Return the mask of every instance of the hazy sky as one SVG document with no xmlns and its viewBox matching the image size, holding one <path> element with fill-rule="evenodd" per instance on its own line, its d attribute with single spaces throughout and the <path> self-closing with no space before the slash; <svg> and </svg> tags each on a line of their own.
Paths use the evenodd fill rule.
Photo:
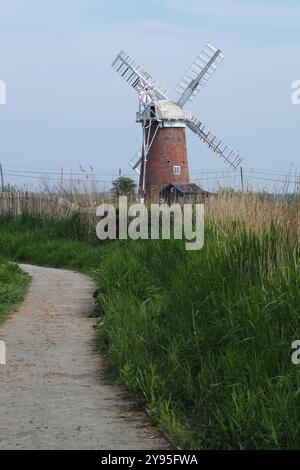
<svg viewBox="0 0 300 470">
<path fill-rule="evenodd" d="M 175 99 L 175 85 L 208 40 L 225 51 L 227 57 L 194 102 L 186 106 L 229 145 L 242 153 L 245 168 L 265 169 L 285 173 L 300 166 L 300 107 L 291 103 L 291 82 L 300 78 L 300 3 L 296 0 L 277 1 L 257 0 L 129 0 L 0 0 L 0 80 L 5 80 L 7 87 L 7 105 L 0 105 L 0 159 L 7 173 L 28 168 L 58 169 L 62 164 L 66 171 L 78 169 L 78 161 L 84 166 L 93 165 L 108 182 L 121 165 L 124 173 L 132 173 L 127 163 L 141 146 L 141 130 L 135 119 L 138 103 L 136 94 L 116 73 L 110 65 L 119 50 L 124 49 L 169 90 L 169 95 Z M 188 130 L 189 165 L 193 179 L 200 179 L 199 172 L 227 168 Z M 23 182 L 20 178 L 6 176 L 7 180 Z"/>
</svg>

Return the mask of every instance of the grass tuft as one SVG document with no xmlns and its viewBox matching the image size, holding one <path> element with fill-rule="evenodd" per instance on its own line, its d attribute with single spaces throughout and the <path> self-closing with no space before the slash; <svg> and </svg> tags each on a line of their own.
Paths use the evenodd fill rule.
<svg viewBox="0 0 300 470">
<path fill-rule="evenodd" d="M 17 306 L 23 299 L 26 291 L 26 288 L 29 282 L 29 276 L 22 271 L 14 264 L 8 263 L 6 259 L 0 256 L 0 326 L 7 319 L 9 315 Z"/>
</svg>

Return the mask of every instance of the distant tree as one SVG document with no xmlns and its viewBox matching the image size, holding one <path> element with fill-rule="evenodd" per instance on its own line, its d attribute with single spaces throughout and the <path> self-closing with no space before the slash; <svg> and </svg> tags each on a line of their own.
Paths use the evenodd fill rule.
<svg viewBox="0 0 300 470">
<path fill-rule="evenodd" d="M 131 177 L 120 176 L 112 183 L 112 187 L 111 191 L 115 199 L 116 199 L 120 196 L 126 196 L 131 199 L 135 197 L 135 191 L 137 186 L 133 179 L 129 178 Z"/>
<path fill-rule="evenodd" d="M 8 184 L 5 185 L 3 189 L 3 192 L 16 192 L 17 190 L 16 186 L 14 186 L 8 183 Z"/>
</svg>

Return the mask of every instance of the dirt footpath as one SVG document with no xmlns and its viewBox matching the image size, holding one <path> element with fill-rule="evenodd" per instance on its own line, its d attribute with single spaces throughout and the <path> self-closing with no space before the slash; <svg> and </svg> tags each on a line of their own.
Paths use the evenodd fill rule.
<svg viewBox="0 0 300 470">
<path fill-rule="evenodd" d="M 7 350 L 7 366 L 0 366 L 0 449 L 104 449 L 108 450 L 125 449 L 164 449 L 164 443 L 153 429 L 145 427 L 143 416 L 131 410 L 131 404 L 126 401 L 119 388 L 108 385 L 101 376 L 101 359 L 93 351 L 93 343 L 96 321 L 88 317 L 93 310 L 94 304 L 92 296 L 95 288 L 94 282 L 86 276 L 69 271 L 21 265 L 22 268 L 32 276 L 32 283 L 25 301 L 21 307 L 0 330 L 0 339 L 5 341 Z"/>
</svg>

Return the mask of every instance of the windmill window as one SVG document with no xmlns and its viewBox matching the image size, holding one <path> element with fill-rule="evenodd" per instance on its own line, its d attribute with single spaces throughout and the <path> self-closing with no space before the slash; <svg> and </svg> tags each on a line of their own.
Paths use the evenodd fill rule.
<svg viewBox="0 0 300 470">
<path fill-rule="evenodd" d="M 175 165 L 174 167 L 173 165 L 173 174 L 176 175 L 180 175 L 181 173 L 181 167 L 179 165 Z"/>
</svg>

